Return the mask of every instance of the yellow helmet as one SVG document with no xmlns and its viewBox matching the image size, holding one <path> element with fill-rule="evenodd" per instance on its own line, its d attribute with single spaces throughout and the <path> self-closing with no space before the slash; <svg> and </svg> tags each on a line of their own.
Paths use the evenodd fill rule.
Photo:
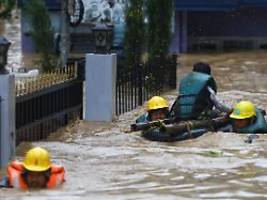
<svg viewBox="0 0 267 200">
<path fill-rule="evenodd" d="M 236 104 L 233 111 L 230 116 L 231 118 L 236 119 L 243 119 L 250 118 L 254 116 L 256 116 L 256 111 L 255 107 L 253 103 L 249 101 L 240 101 L 240 102 Z"/>
<path fill-rule="evenodd" d="M 147 103 L 147 111 L 148 111 L 164 108 L 168 108 L 168 102 L 163 98 L 159 96 L 153 96 Z"/>
<path fill-rule="evenodd" d="M 48 170 L 51 167 L 50 158 L 48 151 L 40 147 L 35 147 L 27 152 L 26 156 L 23 162 L 23 165 L 27 170 L 36 172 L 40 172 Z"/>
</svg>

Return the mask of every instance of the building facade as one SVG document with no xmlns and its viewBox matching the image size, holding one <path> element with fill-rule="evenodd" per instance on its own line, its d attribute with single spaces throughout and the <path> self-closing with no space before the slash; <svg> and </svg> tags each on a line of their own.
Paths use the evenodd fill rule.
<svg viewBox="0 0 267 200">
<path fill-rule="evenodd" d="M 78 53 L 86 53 L 94 51 L 94 40 L 92 32 L 92 28 L 98 23 L 102 21 L 108 22 L 113 25 L 113 47 L 123 47 L 124 29 L 125 25 L 124 16 L 124 11 L 126 3 L 126 0 L 115 0 L 111 1 L 107 0 L 83 0 L 84 8 L 84 13 L 82 23 L 76 27 L 70 27 L 71 48 L 71 52 Z M 35 51 L 35 47 L 30 34 L 31 26 L 28 18 L 24 10 L 22 10 L 21 18 L 22 40 L 22 49 L 23 53 L 31 53 Z M 61 24 L 61 0 L 45 0 L 45 4 L 49 12 L 50 17 L 53 29 L 56 35 L 60 34 Z M 27 0 L 20 0 L 18 4 L 22 7 L 27 4 Z"/>
<path fill-rule="evenodd" d="M 209 50 L 214 51 L 226 51 L 238 49 L 267 49 L 267 0 L 174 0 L 174 15 L 172 33 L 172 41 L 170 47 L 170 53 L 180 53 Z M 83 23 L 76 27 L 71 29 L 72 46 L 71 50 L 74 52 L 83 53 L 92 51 L 93 41 L 91 27 L 96 23 L 102 20 L 110 20 L 114 25 L 114 37 L 113 46 L 123 46 L 123 41 L 125 25 L 124 16 L 124 11 L 127 0 L 115 0 L 111 1 L 107 0 L 83 0 L 85 8 Z M 26 15 L 23 11 L 21 21 L 22 27 L 22 51 L 25 53 L 30 53 L 34 51 L 34 46 L 30 34 L 30 25 Z M 55 33 L 60 33 L 61 0 L 45 0 L 47 8 L 48 8 Z M 20 0 L 21 4 L 27 0 Z"/>
<path fill-rule="evenodd" d="M 175 29 L 170 49 L 170 51 L 179 53 L 195 51 L 213 50 L 225 51 L 239 49 L 267 49 L 267 0 L 175 0 L 175 23 L 174 25 Z"/>
</svg>

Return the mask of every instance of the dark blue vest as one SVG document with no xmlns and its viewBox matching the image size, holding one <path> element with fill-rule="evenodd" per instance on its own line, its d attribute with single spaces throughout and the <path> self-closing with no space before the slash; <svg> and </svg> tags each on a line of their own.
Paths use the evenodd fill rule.
<svg viewBox="0 0 267 200">
<path fill-rule="evenodd" d="M 185 77 L 181 80 L 179 90 L 179 95 L 173 108 L 174 115 L 176 119 L 180 120 L 184 120 L 197 119 L 204 110 L 211 110 L 213 106 L 211 102 L 209 97 L 210 95 L 207 89 L 208 86 L 212 88 L 216 93 L 217 90 L 215 80 L 209 75 L 203 73 L 195 72 L 191 72 Z"/>
</svg>

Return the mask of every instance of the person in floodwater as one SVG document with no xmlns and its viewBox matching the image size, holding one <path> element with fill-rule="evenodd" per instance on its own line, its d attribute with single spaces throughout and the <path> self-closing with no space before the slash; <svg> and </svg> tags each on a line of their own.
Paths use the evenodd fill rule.
<svg viewBox="0 0 267 200">
<path fill-rule="evenodd" d="M 214 103 L 210 97 L 211 94 L 216 94 L 217 90 L 216 82 L 211 74 L 211 69 L 209 64 L 202 62 L 197 62 L 193 67 L 193 71 L 191 72 L 181 80 L 179 87 L 179 94 L 176 100 L 171 109 L 170 113 L 171 117 L 174 121 L 191 120 L 199 119 L 208 118 L 212 117 L 211 110 L 213 109 Z"/>
<path fill-rule="evenodd" d="M 257 108 L 255 106 L 252 102 L 248 101 L 241 101 L 235 105 L 230 117 L 232 121 L 232 130 L 233 132 L 242 133 L 267 133 L 267 123 L 264 117 L 265 112 L 264 111 Z"/>
<path fill-rule="evenodd" d="M 169 113 L 168 106 L 169 108 L 167 100 L 162 97 L 158 96 L 153 96 L 152 98 L 148 100 L 147 104 L 146 113 L 136 119 L 136 123 L 141 123 L 151 121 L 162 120 L 167 118 L 168 116 L 168 111 Z"/>
<path fill-rule="evenodd" d="M 48 151 L 40 147 L 36 147 L 28 151 L 23 162 L 13 161 L 7 168 L 7 175 L 1 183 L 1 187 L 12 187 L 21 189 L 40 188 L 53 188 L 60 185 L 65 181 L 64 177 L 65 175 L 65 171 L 63 167 L 55 164 L 51 164 L 49 155 Z"/>
</svg>

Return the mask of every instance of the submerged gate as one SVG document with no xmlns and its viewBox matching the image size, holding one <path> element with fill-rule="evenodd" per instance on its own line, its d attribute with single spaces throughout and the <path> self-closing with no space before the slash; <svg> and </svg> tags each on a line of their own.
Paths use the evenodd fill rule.
<svg viewBox="0 0 267 200">
<path fill-rule="evenodd" d="M 32 78 L 21 81 L 22 80 L 16 80 L 16 145 L 23 141 L 34 141 L 47 138 L 50 133 L 57 130 L 59 128 L 67 125 L 69 121 L 82 117 L 83 103 L 83 81 L 79 75 L 77 65 L 72 65 L 62 69 L 60 69 L 47 74 L 44 74 L 36 78 Z"/>
</svg>

